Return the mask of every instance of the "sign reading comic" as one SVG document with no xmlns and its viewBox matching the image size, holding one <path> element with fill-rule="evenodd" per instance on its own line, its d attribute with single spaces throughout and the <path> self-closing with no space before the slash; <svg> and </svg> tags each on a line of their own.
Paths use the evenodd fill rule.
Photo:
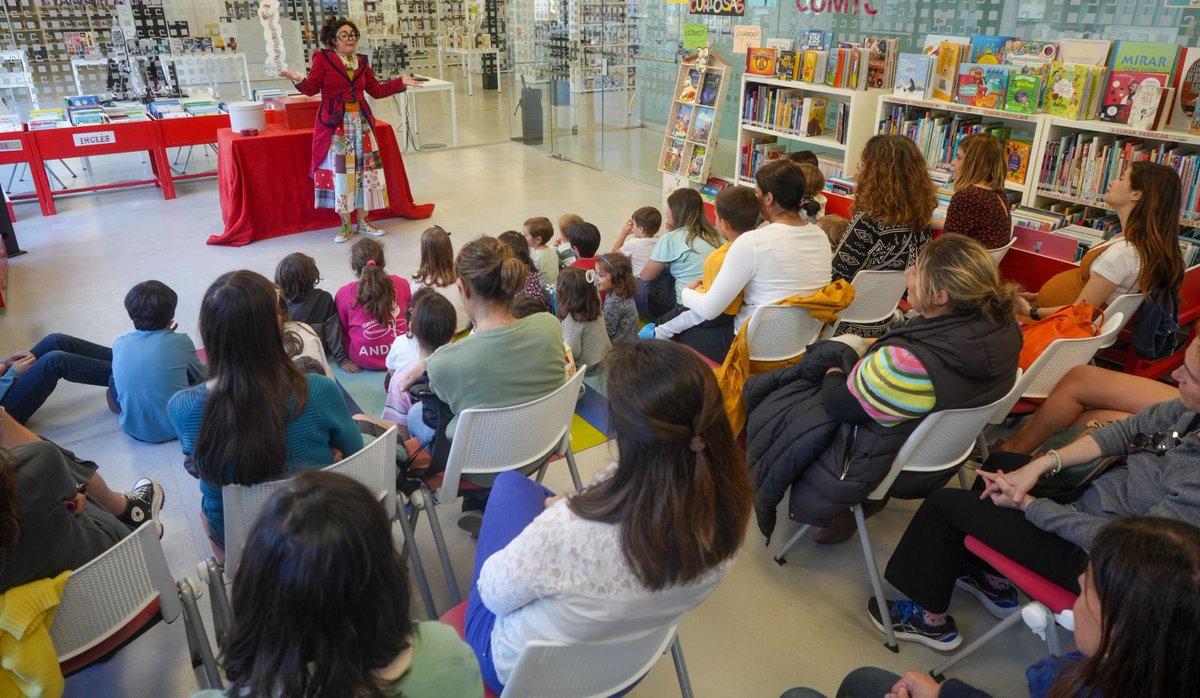
<svg viewBox="0 0 1200 698">
<path fill-rule="evenodd" d="M 745 11 L 745 0 L 689 0 L 689 13 L 696 14 L 730 16 L 743 16 Z"/>
<path fill-rule="evenodd" d="M 272 77 L 276 76 L 279 71 L 287 69 L 286 52 L 279 21 L 278 0 L 261 0 L 258 12 L 260 22 L 262 26 L 266 49 L 266 60 L 264 66 L 266 73 Z"/>
</svg>

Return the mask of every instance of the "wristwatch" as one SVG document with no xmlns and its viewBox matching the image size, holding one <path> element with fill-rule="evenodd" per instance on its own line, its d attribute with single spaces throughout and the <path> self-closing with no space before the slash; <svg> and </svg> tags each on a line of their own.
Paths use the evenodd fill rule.
<svg viewBox="0 0 1200 698">
<path fill-rule="evenodd" d="M 1037 305 L 1031 305 L 1029 313 L 1030 317 L 1035 320 L 1040 320 L 1039 309 Z"/>
</svg>

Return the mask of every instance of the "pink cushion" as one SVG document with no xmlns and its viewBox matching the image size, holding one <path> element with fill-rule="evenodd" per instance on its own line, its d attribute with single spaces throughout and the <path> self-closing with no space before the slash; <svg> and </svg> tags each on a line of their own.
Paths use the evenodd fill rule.
<svg viewBox="0 0 1200 698">
<path fill-rule="evenodd" d="M 1056 614 L 1073 607 L 1077 594 L 1061 587 L 1008 558 L 974 537 L 967 535 L 964 541 L 965 547 L 993 567 L 1029 596 L 1047 606 Z"/>
<path fill-rule="evenodd" d="M 465 614 L 468 602 L 464 601 L 449 610 L 438 620 L 454 628 L 465 642 Z M 484 682 L 484 698 L 499 698 L 499 696 Z"/>
</svg>

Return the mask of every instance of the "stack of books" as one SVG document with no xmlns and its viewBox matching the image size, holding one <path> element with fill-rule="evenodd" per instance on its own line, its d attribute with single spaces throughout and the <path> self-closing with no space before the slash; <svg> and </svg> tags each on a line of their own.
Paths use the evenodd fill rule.
<svg viewBox="0 0 1200 698">
<path fill-rule="evenodd" d="M 65 120 L 63 110 L 58 108 L 51 108 L 49 109 L 36 109 L 29 112 L 27 123 L 29 130 L 42 130 L 60 127 L 68 124 Z"/>
</svg>

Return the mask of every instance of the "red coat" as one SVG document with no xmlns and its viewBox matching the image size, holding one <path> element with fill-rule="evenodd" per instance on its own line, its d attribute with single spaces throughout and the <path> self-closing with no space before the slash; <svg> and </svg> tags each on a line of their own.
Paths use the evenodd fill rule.
<svg viewBox="0 0 1200 698">
<path fill-rule="evenodd" d="M 371 110 L 364 98 L 364 92 L 374 98 L 381 99 L 406 90 L 401 77 L 380 84 L 369 66 L 367 56 L 358 53 L 359 68 L 355 72 L 354 79 L 350 78 L 340 58 L 332 50 L 324 49 L 314 55 L 313 65 L 307 77 L 294 85 L 304 95 L 313 96 L 321 92 L 322 100 L 315 119 L 310 174 L 314 174 L 328 153 L 333 133 L 343 120 L 346 102 L 357 101 L 364 116 L 373 129 L 375 124 Z"/>
</svg>

